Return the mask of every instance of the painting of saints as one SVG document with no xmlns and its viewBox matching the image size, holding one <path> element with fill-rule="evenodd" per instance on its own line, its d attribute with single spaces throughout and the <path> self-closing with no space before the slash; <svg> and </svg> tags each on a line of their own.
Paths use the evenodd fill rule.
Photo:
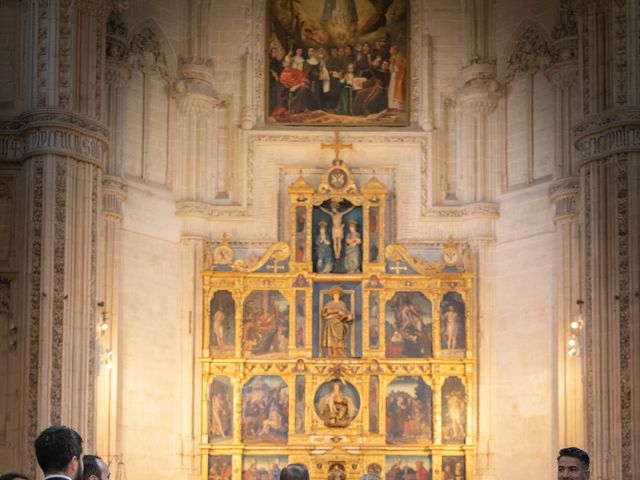
<svg viewBox="0 0 640 480">
<path fill-rule="evenodd" d="M 267 123 L 283 123 L 295 125 L 345 125 L 398 126 L 407 125 L 409 120 L 407 100 L 408 84 L 408 64 L 405 53 L 408 49 L 408 0 L 297 0 L 293 1 L 269 0 L 267 44 L 265 50 L 269 57 L 269 83 L 265 86 L 268 96 L 266 118 Z"/>
<path fill-rule="evenodd" d="M 386 356 L 393 357 L 426 358 L 432 356 L 432 308 L 431 303 L 421 292 L 396 292 L 386 305 L 385 337 L 386 341 Z"/>
<path fill-rule="evenodd" d="M 289 392 L 286 383 L 278 376 L 270 376 L 254 376 L 246 383 L 243 389 L 242 422 L 242 437 L 245 442 L 260 443 L 286 443 L 288 436 L 288 416 Z"/>
<path fill-rule="evenodd" d="M 282 355 L 288 351 L 289 325 L 289 303 L 279 291 L 254 291 L 249 294 L 244 303 L 243 316 L 244 327 L 243 332 L 243 349 L 249 356 L 261 356 L 278 354 Z"/>
<path fill-rule="evenodd" d="M 288 463 L 288 457 L 285 455 L 243 455 L 242 480 L 279 480 L 282 467 L 286 466 Z"/>
<path fill-rule="evenodd" d="M 360 401 L 358 393 L 354 386 L 347 382 L 343 382 L 339 380 L 334 380 L 325 383 L 320 386 L 316 392 L 314 400 L 314 406 L 317 414 L 322 419 L 326 426 L 333 427 L 343 427 L 349 425 L 358 413 L 360 405 Z"/>
<path fill-rule="evenodd" d="M 387 386 L 386 403 L 386 433 L 387 443 L 394 444 L 432 442 L 432 396 L 431 389 L 421 377 L 407 376 L 401 376 L 396 378 Z"/>
<path fill-rule="evenodd" d="M 210 349 L 215 353 L 219 354 L 224 352 L 233 353 L 234 349 L 235 333 L 235 303 L 229 291 L 216 291 L 210 303 Z"/>
<path fill-rule="evenodd" d="M 210 455 L 208 459 L 208 480 L 232 480 L 232 457 L 229 455 Z"/>
<path fill-rule="evenodd" d="M 442 460 L 442 464 L 443 480 L 465 480 L 465 458 L 461 456 L 443 456 Z"/>
<path fill-rule="evenodd" d="M 215 378 L 210 387 L 209 404 L 209 442 L 216 442 L 230 439 L 233 435 L 232 425 L 233 409 L 233 390 L 230 379 L 225 376 L 219 376 Z"/>
<path fill-rule="evenodd" d="M 462 350 L 466 348 L 465 304 L 459 292 L 449 292 L 445 294 L 441 303 L 441 348 L 448 353 L 458 353 L 453 350 Z"/>
<path fill-rule="evenodd" d="M 445 381 L 442 390 L 442 435 L 443 443 L 454 444 L 460 444 L 464 443 L 466 434 L 465 428 L 466 422 L 466 411 L 465 388 L 461 380 L 456 377 L 448 377 Z"/>
<path fill-rule="evenodd" d="M 431 480 L 432 476 L 431 457 L 427 456 L 387 455 L 385 460 L 386 465 L 385 480 Z"/>
</svg>

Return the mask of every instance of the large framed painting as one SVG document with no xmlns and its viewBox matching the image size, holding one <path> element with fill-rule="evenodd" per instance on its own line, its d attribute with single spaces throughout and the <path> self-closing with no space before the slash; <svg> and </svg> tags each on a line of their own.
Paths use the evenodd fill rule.
<svg viewBox="0 0 640 480">
<path fill-rule="evenodd" d="M 268 72 L 266 111 L 267 123 L 295 125 L 407 126 L 409 121 L 409 65 L 408 60 L 409 34 L 409 0 L 268 0 L 267 40 Z"/>
</svg>

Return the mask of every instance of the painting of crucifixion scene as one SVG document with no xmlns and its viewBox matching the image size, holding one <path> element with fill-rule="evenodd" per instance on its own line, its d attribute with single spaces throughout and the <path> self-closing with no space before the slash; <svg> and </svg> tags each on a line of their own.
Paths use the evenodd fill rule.
<svg viewBox="0 0 640 480">
<path fill-rule="evenodd" d="M 243 387 L 242 414 L 243 441 L 254 443 L 286 443 L 288 437 L 289 401 L 289 392 L 287 384 L 279 376 L 267 375 L 258 375 L 251 378 Z"/>
<path fill-rule="evenodd" d="M 313 217 L 313 255 L 314 271 L 318 273 L 360 273 L 362 269 L 362 209 L 352 204 L 347 200 L 339 201 L 331 199 L 325 202 L 318 207 L 314 208 Z"/>
<path fill-rule="evenodd" d="M 244 301 L 243 316 L 243 351 L 250 356 L 283 355 L 288 351 L 289 326 L 289 304 L 285 297 L 279 291 L 264 290 L 266 291 L 252 291 Z"/>
<path fill-rule="evenodd" d="M 387 442 L 393 444 L 420 443 L 432 443 L 432 394 L 431 389 L 422 378 L 415 376 L 401 376 L 396 378 L 387 386 L 386 403 L 386 434 Z"/>
<path fill-rule="evenodd" d="M 432 356 L 432 304 L 421 292 L 396 292 L 392 298 L 386 304 L 385 336 L 386 342 L 386 353 L 388 357 L 426 358 Z"/>
<path fill-rule="evenodd" d="M 268 0 L 268 63 L 267 122 L 294 125 L 341 125 L 402 126 L 408 124 L 408 0 Z"/>
</svg>

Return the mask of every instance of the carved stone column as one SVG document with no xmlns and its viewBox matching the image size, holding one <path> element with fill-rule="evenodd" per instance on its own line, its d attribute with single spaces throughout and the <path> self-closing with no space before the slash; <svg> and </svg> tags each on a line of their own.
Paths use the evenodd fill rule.
<svg viewBox="0 0 640 480">
<path fill-rule="evenodd" d="M 585 304 L 586 412 L 587 448 L 593 459 L 592 476 L 595 480 L 636 478 L 640 469 L 640 443 L 637 436 L 640 431 L 640 331 L 637 327 L 640 316 L 640 273 L 639 268 L 640 220 L 640 94 L 637 55 L 637 33 L 640 21 L 640 8 L 637 2 L 628 0 L 579 1 L 577 11 L 580 72 L 580 102 L 583 118 L 574 127 L 576 145 L 580 152 L 580 207 L 582 223 Z"/>
<path fill-rule="evenodd" d="M 31 446 L 38 432 L 52 423 L 71 424 L 83 435 L 87 452 L 95 449 L 96 322 L 98 251 L 102 170 L 105 164 L 109 133 L 102 121 L 104 114 L 102 93 L 104 72 L 105 14 L 101 1 L 65 2 L 26 1 L 23 13 L 34 34 L 31 42 L 26 42 L 22 57 L 33 62 L 25 70 L 24 84 L 32 93 L 29 111 L 20 118 L 20 134 L 24 142 L 23 165 L 25 216 L 25 254 L 21 269 L 24 276 L 24 298 L 28 340 L 28 396 L 25 400 L 27 443 Z M 29 446 L 27 462 L 31 478 L 36 476 L 33 449 Z"/>
<path fill-rule="evenodd" d="M 580 340 L 580 330 L 572 330 L 570 326 L 578 312 L 577 302 L 582 299 L 580 280 L 580 250 L 577 200 L 579 188 L 577 151 L 572 141 L 572 130 L 577 114 L 577 30 L 572 6 L 570 0 L 563 0 L 560 5 L 557 23 L 552 33 L 554 41 L 550 49 L 551 64 L 545 69 L 545 73 L 554 86 L 556 144 L 554 170 L 554 180 L 549 191 L 550 200 L 555 208 L 554 222 L 556 226 L 556 275 L 557 363 L 558 367 L 557 384 L 557 399 L 558 448 L 572 445 L 584 447 L 584 422 L 583 363 L 579 345 L 577 345 L 577 355 L 569 355 L 569 341 L 573 334 Z"/>
<path fill-rule="evenodd" d="M 491 122 L 491 114 L 495 109 L 501 93 L 500 85 L 495 79 L 495 66 L 488 64 L 471 64 L 463 70 L 464 85 L 458 92 L 458 102 L 462 110 L 460 136 L 461 149 L 460 162 L 458 166 L 458 177 L 456 197 L 465 203 L 494 201 L 496 193 L 496 154 L 490 150 L 492 146 L 491 138 L 494 131 Z"/>
<path fill-rule="evenodd" d="M 96 448 L 99 455 L 105 458 L 113 458 L 123 453 L 118 436 L 119 415 L 121 402 L 118 386 L 119 360 L 118 336 L 119 328 L 119 298 L 121 226 L 123 218 L 122 205 L 126 200 L 127 196 L 126 184 L 123 178 L 122 151 L 122 135 L 123 89 L 131 74 L 130 66 L 125 62 L 127 33 L 122 17 L 127 5 L 120 2 L 114 2 L 107 24 L 106 71 L 106 107 L 112 147 L 108 152 L 106 170 L 102 183 L 103 231 L 100 262 L 101 271 L 100 286 L 99 319 L 102 328 L 98 328 L 99 336 L 98 351 L 100 355 L 98 369 L 97 394 Z"/>
</svg>

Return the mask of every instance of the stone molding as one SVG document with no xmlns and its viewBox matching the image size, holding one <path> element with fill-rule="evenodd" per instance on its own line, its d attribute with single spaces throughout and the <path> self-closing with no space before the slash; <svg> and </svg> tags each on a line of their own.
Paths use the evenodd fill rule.
<svg viewBox="0 0 640 480">
<path fill-rule="evenodd" d="M 636 107 L 627 107 L 588 116 L 574 127 L 574 137 L 575 145 L 580 153 L 582 164 L 618 153 L 640 151 L 640 109 Z"/>
<path fill-rule="evenodd" d="M 107 219 L 111 219 L 120 222 L 123 218 L 122 205 L 128 198 L 126 185 L 123 179 L 119 177 L 108 175 L 103 175 L 102 182 L 103 213 Z"/>
<path fill-rule="evenodd" d="M 503 79 L 504 83 L 508 83 L 518 75 L 523 74 L 532 74 L 547 67 L 551 63 L 552 55 L 551 43 L 542 28 L 530 21 L 525 21 L 520 26 L 509 43 L 507 47 L 500 63 L 499 78 Z"/>
<path fill-rule="evenodd" d="M 553 182 L 549 189 L 549 195 L 550 201 L 555 205 L 555 211 L 554 222 L 557 223 L 567 220 L 572 220 L 576 218 L 577 212 L 577 201 L 580 183 L 578 177 L 567 177 Z"/>
</svg>

